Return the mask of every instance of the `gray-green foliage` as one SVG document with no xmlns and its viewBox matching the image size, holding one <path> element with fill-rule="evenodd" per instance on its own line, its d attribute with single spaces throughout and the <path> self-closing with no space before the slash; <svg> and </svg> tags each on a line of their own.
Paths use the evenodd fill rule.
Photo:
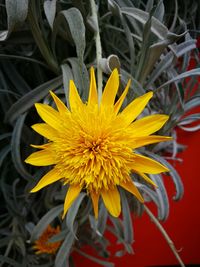
<svg viewBox="0 0 200 267">
<path fill-rule="evenodd" d="M 52 103 L 48 93 L 51 89 L 64 101 L 68 104 L 68 86 L 70 78 L 75 81 L 83 100 L 87 100 L 89 81 L 88 69 L 91 65 L 96 66 L 96 52 L 94 38 L 96 26 L 91 16 L 90 0 L 73 1 L 47 0 L 0 0 L 0 110 L 1 114 L 0 127 L 0 157 L 1 183 L 0 196 L 1 203 L 0 228 L 0 266 L 72 266 L 71 251 L 75 250 L 82 255 L 106 267 L 113 265 L 82 252 L 79 247 L 86 244 L 95 247 L 100 256 L 107 257 L 109 253 L 106 249 L 108 242 L 103 235 L 106 230 L 114 234 L 125 249 L 117 252 L 117 256 L 132 252 L 132 245 L 134 238 L 133 226 L 131 222 L 131 212 L 141 214 L 143 210 L 141 204 L 128 193 L 120 190 L 122 205 L 122 219 L 111 218 L 101 201 L 99 207 L 99 220 L 94 220 L 91 201 L 83 192 L 75 202 L 63 221 L 60 216 L 64 197 L 67 189 L 56 182 L 35 195 L 28 192 L 48 169 L 31 167 L 24 164 L 24 160 L 31 152 L 30 143 L 39 144 L 44 141 L 31 130 L 30 126 L 39 120 L 34 108 L 34 102 Z M 188 1 L 173 1 L 175 5 L 168 1 L 145 0 L 134 1 L 126 0 L 106 0 L 97 2 L 100 32 L 104 61 L 109 68 L 103 68 L 105 81 L 109 70 L 120 66 L 121 79 L 120 93 L 130 77 L 133 82 L 124 104 L 149 90 L 153 90 L 155 94 L 146 113 L 164 113 L 170 115 L 170 119 L 166 126 L 161 130 L 160 134 L 176 136 L 175 126 L 190 132 L 200 128 L 200 124 L 192 125 L 199 122 L 200 114 L 187 115 L 191 109 L 200 105 L 200 92 L 197 78 L 200 73 L 198 51 L 195 38 L 199 28 L 198 14 L 200 7 L 198 0 Z M 166 151 L 172 155 L 171 160 L 175 160 L 177 152 L 183 147 L 175 141 L 148 147 L 137 152 L 144 153 L 166 165 L 170 170 L 170 175 L 175 185 L 176 190 L 175 201 L 183 196 L 183 187 L 181 179 L 171 163 L 167 162 L 163 155 Z M 136 184 L 147 200 L 153 201 L 157 207 L 159 220 L 165 220 L 169 212 L 168 196 L 161 175 L 151 175 L 152 180 L 160 186 L 155 189 L 142 181 L 138 176 Z M 41 258 L 35 254 L 32 246 L 35 239 L 41 234 L 48 224 L 61 225 L 61 233 L 54 237 L 50 241 L 63 240 L 62 245 L 55 257 L 45 255 Z M 192 58 L 196 68 L 188 70 Z M 110 63 L 110 55 L 114 55 L 117 60 Z M 106 225 L 109 217 L 111 224 Z M 192 91 L 195 85 L 196 91 Z"/>
</svg>

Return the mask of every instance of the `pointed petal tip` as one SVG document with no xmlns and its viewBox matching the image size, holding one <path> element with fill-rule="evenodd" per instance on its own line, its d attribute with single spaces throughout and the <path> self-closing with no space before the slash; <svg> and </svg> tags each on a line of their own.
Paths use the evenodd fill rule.
<svg viewBox="0 0 200 267">
<path fill-rule="evenodd" d="M 29 162 L 28 163 L 28 158 L 27 158 L 23 161 L 28 164 Z"/>
<path fill-rule="evenodd" d="M 149 91 L 147 94 L 152 97 L 153 97 L 153 91 Z"/>
<path fill-rule="evenodd" d="M 119 72 L 117 68 L 114 68 L 112 72 L 116 72 L 114 73 L 119 74 Z"/>
<path fill-rule="evenodd" d="M 144 199 L 143 197 L 135 185 L 131 179 L 132 178 L 128 178 L 130 179 L 125 182 L 121 182 L 120 185 L 121 187 L 135 196 L 137 200 L 138 199 L 141 203 L 144 203 Z"/>
<path fill-rule="evenodd" d="M 72 205 L 73 203 L 79 195 L 82 189 L 79 185 L 70 185 L 69 187 L 65 198 L 63 212 L 62 219 L 64 218 L 67 212 Z"/>
<path fill-rule="evenodd" d="M 36 109 L 37 111 L 40 105 L 40 103 L 35 103 L 34 105 Z"/>
<path fill-rule="evenodd" d="M 57 97 L 53 91 L 51 89 L 49 92 L 52 98 Z"/>
<path fill-rule="evenodd" d="M 121 206 L 120 195 L 118 190 L 116 186 L 115 188 L 107 190 L 102 190 L 101 192 L 101 196 L 103 200 L 104 204 L 106 208 L 113 217 L 119 217 L 119 216 L 121 212 Z"/>
<path fill-rule="evenodd" d="M 37 191 L 34 187 L 30 192 L 30 193 L 34 193 L 38 191 L 38 189 Z"/>
<path fill-rule="evenodd" d="M 99 193 L 96 193 L 92 191 L 91 193 L 90 191 L 90 194 L 93 206 L 94 214 L 96 221 L 98 218 L 98 209 L 99 197 Z"/>
<path fill-rule="evenodd" d="M 64 220 L 66 213 L 63 212 L 61 219 L 62 217 L 62 220 Z"/>
</svg>

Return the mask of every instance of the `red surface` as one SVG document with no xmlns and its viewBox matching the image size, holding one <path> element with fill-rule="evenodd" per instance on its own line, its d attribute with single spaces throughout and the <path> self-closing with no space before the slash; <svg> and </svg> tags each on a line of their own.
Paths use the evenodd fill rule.
<svg viewBox="0 0 200 267">
<path fill-rule="evenodd" d="M 178 139 L 179 143 L 186 144 L 188 148 L 178 156 L 183 159 L 183 163 L 176 163 L 176 168 L 183 180 L 185 191 L 183 199 L 178 202 L 174 202 L 172 198 L 175 192 L 174 185 L 169 177 L 164 178 L 170 200 L 170 214 L 168 220 L 162 224 L 173 241 L 177 249 L 180 250 L 180 255 L 185 264 L 200 264 L 200 226 L 199 201 L 198 197 L 200 185 L 200 163 L 199 159 L 200 139 L 200 131 L 192 133 L 187 133 L 179 130 Z M 145 213 L 141 218 L 134 218 L 134 229 L 135 241 L 133 245 L 135 255 L 126 255 L 120 258 L 115 258 L 111 256 L 110 261 L 114 262 L 116 267 L 130 267 L 134 266 L 138 267 L 153 266 L 178 264 L 173 254 L 160 232 L 150 220 Z M 74 254 L 74 259 L 77 267 L 85 266 L 96 267 L 100 265 L 88 260 L 82 256 Z M 118 246 L 110 235 L 110 240 L 112 243 L 110 249 L 112 255 L 118 247 Z"/>
</svg>

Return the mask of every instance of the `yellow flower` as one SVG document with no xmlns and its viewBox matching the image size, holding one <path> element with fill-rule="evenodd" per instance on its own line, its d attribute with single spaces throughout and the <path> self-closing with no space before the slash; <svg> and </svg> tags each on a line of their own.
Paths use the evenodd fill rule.
<svg viewBox="0 0 200 267">
<path fill-rule="evenodd" d="M 45 253 L 50 254 L 55 254 L 57 250 L 60 246 L 61 245 L 61 241 L 55 242 L 48 242 L 49 239 L 55 235 L 59 233 L 60 233 L 60 227 L 58 226 L 55 228 L 54 228 L 49 225 L 48 226 L 46 229 L 39 238 L 39 239 L 35 241 L 35 243 L 33 247 L 36 250 L 38 250 L 34 253 L 39 254 Z"/>
<path fill-rule="evenodd" d="M 168 169 L 154 160 L 136 153 L 134 149 L 153 143 L 170 140 L 170 137 L 153 135 L 150 135 L 159 130 L 169 118 L 165 115 L 152 115 L 136 120 L 137 116 L 141 113 L 154 94 L 149 92 L 135 99 L 121 112 L 119 112 L 123 102 L 126 96 L 130 85 L 130 81 L 115 104 L 115 100 L 119 85 L 119 78 L 118 71 L 115 69 L 112 73 L 104 89 L 100 105 L 98 102 L 98 97 L 94 72 L 92 67 L 91 72 L 89 94 L 87 103 L 83 103 L 80 97 L 73 81 L 70 81 L 69 94 L 70 110 L 64 104 L 54 93 L 50 92 L 55 102 L 58 111 L 47 105 L 39 103 L 35 104 L 38 113 L 45 123 L 39 123 L 32 126 L 33 129 L 41 135 L 47 138 L 49 142 L 41 146 L 33 146 L 42 150 L 31 154 L 26 160 L 27 163 L 37 166 L 55 165 L 46 175 L 45 174 L 31 192 L 35 192 L 48 185 L 62 179 L 62 182 L 69 185 L 64 204 L 64 210 L 63 217 L 82 190 L 86 190 L 91 197 L 96 219 L 98 216 L 98 207 L 99 197 L 101 196 L 107 209 L 113 217 L 118 217 L 121 211 L 120 196 L 118 189 L 119 186 L 132 193 L 139 201 L 143 202 L 143 198 L 129 175 L 134 172 L 140 175 L 147 181 L 154 184 L 145 173 L 154 174 L 168 171 Z"/>
</svg>

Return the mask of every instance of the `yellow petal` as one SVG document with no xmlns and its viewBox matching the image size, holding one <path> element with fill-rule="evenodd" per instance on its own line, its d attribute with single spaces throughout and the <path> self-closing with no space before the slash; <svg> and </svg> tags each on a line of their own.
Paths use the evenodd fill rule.
<svg viewBox="0 0 200 267">
<path fill-rule="evenodd" d="M 108 80 L 104 89 L 101 102 L 101 106 L 113 106 L 118 89 L 119 85 L 119 77 L 118 70 L 116 69 L 114 69 Z"/>
<path fill-rule="evenodd" d="M 116 115 L 119 111 L 128 92 L 131 82 L 131 80 L 129 80 L 127 84 L 125 89 L 118 100 L 114 106 L 114 111 Z"/>
<path fill-rule="evenodd" d="M 143 203 L 144 201 L 144 200 L 142 196 L 135 185 L 134 184 L 132 180 L 131 181 L 131 177 L 130 180 L 126 181 L 120 182 L 120 186 L 124 188 L 127 191 L 131 193 L 136 196 L 136 197 L 139 201 Z"/>
<path fill-rule="evenodd" d="M 63 176 L 61 176 L 59 172 L 54 168 L 41 178 L 41 179 L 38 183 L 31 191 L 31 193 L 37 192 L 38 191 L 44 187 L 57 181 L 63 178 Z"/>
<path fill-rule="evenodd" d="M 45 104 L 36 103 L 35 106 L 37 110 L 38 113 L 43 120 L 44 121 L 49 125 L 55 129 L 57 130 L 62 129 L 62 123 L 60 115 L 56 110 L 49 106 Z"/>
<path fill-rule="evenodd" d="M 138 174 L 139 175 L 145 180 L 149 183 L 156 187 L 158 187 L 146 174 L 139 172 L 137 172 Z"/>
<path fill-rule="evenodd" d="M 48 144 L 37 145 L 31 144 L 30 146 L 34 148 L 41 149 L 45 149 L 50 147 L 50 143 L 46 143 Z"/>
<path fill-rule="evenodd" d="M 98 219 L 98 206 L 99 198 L 99 194 L 96 193 L 92 191 L 91 193 L 90 191 L 90 194 L 92 201 L 94 211 L 95 217 L 95 219 Z"/>
<path fill-rule="evenodd" d="M 117 188 L 116 187 L 107 190 L 105 189 L 101 191 L 101 195 L 103 199 L 103 201 L 106 207 L 110 214 L 114 217 L 118 217 L 120 215 L 121 211 L 120 195 Z"/>
<path fill-rule="evenodd" d="M 31 154 L 25 161 L 26 163 L 36 166 L 46 166 L 50 165 L 55 164 L 55 160 L 51 151 L 47 149 L 43 149 L 45 150 L 38 151 Z"/>
<path fill-rule="evenodd" d="M 83 103 L 80 97 L 77 89 L 73 81 L 74 80 L 70 80 L 69 98 L 69 100 L 71 111 L 76 110 L 78 109 L 76 108 L 79 108 L 83 106 Z"/>
<path fill-rule="evenodd" d="M 62 220 L 66 214 L 68 210 L 71 206 L 80 193 L 82 188 L 78 185 L 70 185 L 70 186 L 67 192 L 65 199 L 64 205 L 64 209 L 62 217 Z"/>
<path fill-rule="evenodd" d="M 153 94 L 152 92 L 149 92 L 139 97 L 134 100 L 118 115 L 118 119 L 119 119 L 121 123 L 122 121 L 124 125 L 129 125 L 132 121 L 136 119 L 136 118 L 143 110 L 151 98 L 152 98 Z"/>
<path fill-rule="evenodd" d="M 88 101 L 88 105 L 94 105 L 98 104 L 98 98 L 96 85 L 96 81 L 95 76 L 94 69 L 95 68 L 91 67 L 90 72 L 90 85 L 89 94 Z"/>
<path fill-rule="evenodd" d="M 140 119 L 133 122 L 130 126 L 131 131 L 134 136 L 146 136 L 158 131 L 166 122 L 169 118 L 169 116 L 165 115 L 156 114 L 154 115 L 147 116 L 145 117 Z"/>
<path fill-rule="evenodd" d="M 46 138 L 50 140 L 55 140 L 58 134 L 56 130 L 47 124 L 45 123 L 39 123 L 32 125 L 32 127 L 34 130 L 35 131 Z"/>
<path fill-rule="evenodd" d="M 135 161 L 133 165 L 133 170 L 136 170 L 136 172 L 146 173 L 153 174 L 157 174 L 163 172 L 168 172 L 169 170 L 169 169 L 165 167 L 165 166 L 158 162 L 154 160 L 144 156 L 136 154 L 134 154 L 134 159 Z"/>
<path fill-rule="evenodd" d="M 164 136 L 150 135 L 152 136 L 137 137 L 133 139 L 132 148 L 134 149 L 144 146 L 151 144 L 160 142 L 164 142 L 169 141 L 173 139 L 172 137 Z"/>
<path fill-rule="evenodd" d="M 69 110 L 68 109 L 62 101 L 51 91 L 50 92 L 50 93 L 57 107 L 59 112 L 61 113 L 59 114 L 64 114 L 69 113 Z"/>
</svg>

